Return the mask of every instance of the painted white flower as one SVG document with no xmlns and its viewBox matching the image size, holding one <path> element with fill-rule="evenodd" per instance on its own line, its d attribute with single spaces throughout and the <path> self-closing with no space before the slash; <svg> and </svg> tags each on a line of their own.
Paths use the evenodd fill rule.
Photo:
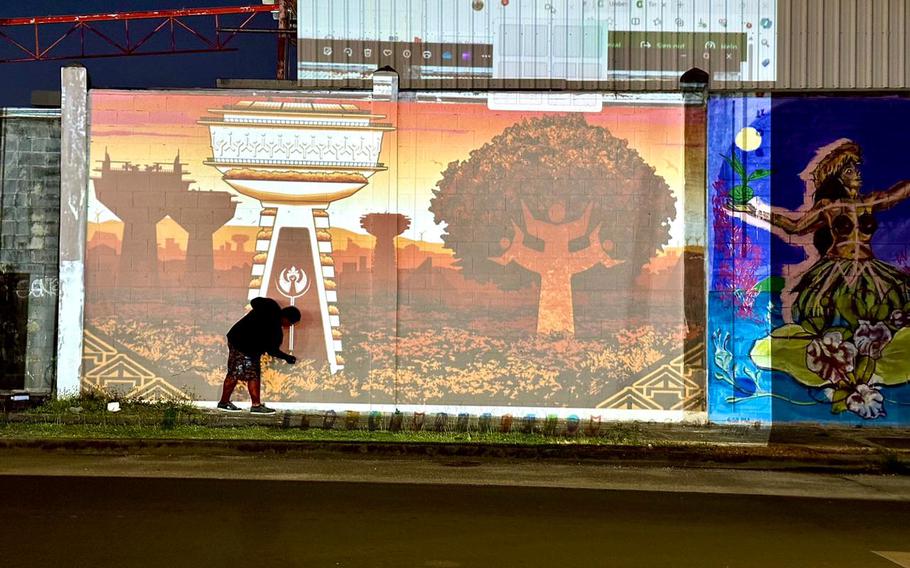
<svg viewBox="0 0 910 568">
<path fill-rule="evenodd" d="M 860 354 L 868 356 L 874 359 L 881 358 L 883 349 L 889 344 L 892 338 L 891 331 L 884 322 L 879 321 L 873 325 L 868 321 L 860 320 L 853 339 Z"/>
<path fill-rule="evenodd" d="M 854 392 L 847 397 L 846 401 L 847 409 L 865 419 L 874 419 L 886 416 L 886 412 L 884 406 L 884 397 L 880 391 L 880 387 L 872 384 L 859 384 Z"/>
<path fill-rule="evenodd" d="M 806 357 L 807 367 L 828 382 L 834 384 L 847 380 L 847 374 L 854 370 L 857 353 L 857 349 L 855 345 L 843 339 L 842 333 L 838 331 L 829 331 L 822 338 L 813 340 L 807 348 Z"/>
</svg>

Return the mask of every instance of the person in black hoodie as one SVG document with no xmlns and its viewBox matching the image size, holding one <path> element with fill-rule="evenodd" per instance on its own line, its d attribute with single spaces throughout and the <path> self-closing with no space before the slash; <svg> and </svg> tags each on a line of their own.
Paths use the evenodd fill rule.
<svg viewBox="0 0 910 568">
<path fill-rule="evenodd" d="M 246 382 L 252 403 L 250 412 L 260 414 L 271 414 L 275 411 L 261 403 L 260 397 L 261 379 L 261 358 L 264 353 L 283 360 L 290 364 L 295 364 L 297 358 L 280 350 L 283 339 L 283 328 L 297 324 L 301 318 L 299 310 L 293 306 L 282 309 L 277 302 L 269 298 L 259 297 L 251 301 L 252 310 L 236 323 L 227 334 L 229 351 L 227 372 L 224 382 L 222 396 L 216 408 L 230 412 L 237 412 L 241 410 L 229 400 L 239 380 Z"/>
</svg>

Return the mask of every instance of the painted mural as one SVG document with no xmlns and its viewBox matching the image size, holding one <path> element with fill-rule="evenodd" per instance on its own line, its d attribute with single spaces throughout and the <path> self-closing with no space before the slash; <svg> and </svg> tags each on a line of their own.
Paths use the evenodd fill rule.
<svg viewBox="0 0 910 568">
<path fill-rule="evenodd" d="M 910 173 L 895 138 L 903 125 L 910 124 L 910 101 L 894 98 L 843 99 L 829 98 L 799 98 L 751 99 L 719 98 L 710 102 L 710 129 L 711 281 L 709 327 L 712 333 L 709 406 L 713 420 L 832 421 L 854 423 L 910 423 L 910 228 L 906 221 L 910 212 Z"/>
<path fill-rule="evenodd" d="M 224 335 L 257 295 L 300 308 L 304 322 L 285 338 L 284 350 L 297 356 L 297 365 L 268 362 L 263 369 L 263 400 L 274 402 L 648 410 L 703 410 L 704 386 L 687 371 L 687 359 L 702 351 L 703 324 L 684 319 L 683 108 L 679 103 L 605 105 L 599 113 L 555 113 L 490 110 L 483 99 L 448 102 L 388 102 L 365 99 L 267 98 L 228 94 L 95 91 L 92 96 L 92 180 L 87 254 L 84 388 L 121 389 L 146 397 L 185 396 L 214 401 L 224 378 L 227 351 Z"/>
</svg>

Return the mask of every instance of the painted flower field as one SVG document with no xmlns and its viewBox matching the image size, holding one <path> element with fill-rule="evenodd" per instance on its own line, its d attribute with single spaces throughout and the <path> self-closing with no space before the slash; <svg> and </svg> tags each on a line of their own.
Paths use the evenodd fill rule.
<svg viewBox="0 0 910 568">
<path fill-rule="evenodd" d="M 333 375 L 305 360 L 294 366 L 268 359 L 263 375 L 265 397 L 271 401 L 474 405 L 553 406 L 594 406 L 628 384 L 631 377 L 666 356 L 680 351 L 684 336 L 683 327 L 641 325 L 618 329 L 606 337 L 581 339 L 558 335 L 542 336 L 531 333 L 513 333 L 497 337 L 471 326 L 409 326 L 393 327 L 383 324 L 387 319 L 351 309 L 343 340 L 346 369 Z M 155 365 L 168 381 L 202 400 L 215 398 L 223 379 L 227 352 L 224 334 L 233 322 L 227 317 L 192 308 L 169 307 L 162 311 L 145 311 L 131 314 L 129 309 L 90 318 L 89 325 Z M 421 313 L 421 321 L 436 322 L 432 314 Z"/>
</svg>

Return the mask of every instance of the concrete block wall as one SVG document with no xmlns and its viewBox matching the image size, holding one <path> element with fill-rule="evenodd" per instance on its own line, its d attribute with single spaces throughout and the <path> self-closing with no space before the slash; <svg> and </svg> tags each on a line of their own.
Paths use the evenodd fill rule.
<svg viewBox="0 0 910 568">
<path fill-rule="evenodd" d="M 7 346 L 0 390 L 25 390 L 33 394 L 51 393 L 55 380 L 55 350 L 58 279 L 60 193 L 60 111 L 0 110 L 0 279 L 5 285 L 5 301 L 4 324 L 0 331 L 0 344 Z"/>
</svg>

